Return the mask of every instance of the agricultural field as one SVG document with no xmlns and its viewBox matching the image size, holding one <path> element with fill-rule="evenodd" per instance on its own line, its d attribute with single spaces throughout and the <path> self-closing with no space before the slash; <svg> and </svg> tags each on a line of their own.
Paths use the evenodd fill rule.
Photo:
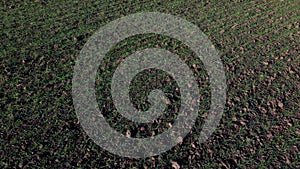
<svg viewBox="0 0 300 169">
<path fill-rule="evenodd" d="M 191 1 L 193 0 L 157 1 L 146 0 L 140 1 L 111 1 L 79 0 L 51 1 L 45 0 L 23 1 L 17 0 L 13 1 L 1 0 L 0 5 L 0 118 L 0 168 L 167 168 L 300 168 L 300 55 L 300 0 L 235 0 L 231 1 L 219 0 Z M 140 138 L 152 137 L 171 128 L 178 114 L 176 113 L 180 106 L 180 94 L 176 80 L 163 71 L 155 69 L 150 69 L 138 74 L 131 83 L 130 90 L 131 101 L 137 109 L 144 111 L 150 107 L 147 97 L 154 88 L 164 91 L 170 102 L 164 115 L 151 123 L 145 124 L 137 124 L 123 117 L 114 107 L 110 90 L 111 79 L 119 64 L 128 56 L 137 51 L 153 47 L 165 49 L 176 54 L 189 66 L 196 76 L 200 89 L 200 108 L 196 122 L 189 134 L 170 150 L 156 156 L 137 159 L 119 156 L 103 149 L 93 141 L 81 126 L 73 105 L 72 90 L 73 70 L 81 50 L 90 37 L 101 27 L 121 17 L 141 12 L 160 12 L 180 17 L 198 26 L 216 48 L 223 63 L 227 86 L 225 107 L 220 123 L 209 139 L 202 144 L 197 141 L 211 103 L 209 77 L 203 64 L 185 44 L 170 37 L 154 34 L 147 34 L 130 37 L 122 41 L 109 51 L 98 71 L 95 83 L 97 101 L 100 109 L 110 126 L 127 137 Z"/>
</svg>

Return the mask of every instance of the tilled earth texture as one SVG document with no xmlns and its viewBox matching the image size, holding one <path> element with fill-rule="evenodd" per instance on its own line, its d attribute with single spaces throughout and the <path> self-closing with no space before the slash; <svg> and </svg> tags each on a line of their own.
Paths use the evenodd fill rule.
<svg viewBox="0 0 300 169">
<path fill-rule="evenodd" d="M 95 1 L 81 0 L 51 1 L 45 0 L 23 1 L 17 0 L 13 1 L 4 0 L 0 2 L 0 117 L 0 168 L 176 168 L 299 168 L 300 130 L 299 126 L 300 110 L 300 51 L 300 31 L 299 27 L 300 15 L 300 0 L 256 0 L 246 1 L 242 0 L 166 1 L 154 1 L 150 0 L 136 1 Z M 179 139 L 178 144 L 164 153 L 151 157 L 136 159 L 116 155 L 102 148 L 93 141 L 81 126 L 73 105 L 72 92 L 73 69 L 80 51 L 93 33 L 103 26 L 118 18 L 140 12 L 159 12 L 173 15 L 184 19 L 198 26 L 202 32 L 206 34 L 217 50 L 223 63 L 227 86 L 227 96 L 222 118 L 219 125 L 207 141 L 200 144 L 198 137 L 208 113 L 210 105 L 210 93 L 209 77 L 202 62 L 184 43 L 166 36 L 154 34 L 137 35 L 123 40 L 110 50 L 98 70 L 95 82 L 97 102 L 103 115 L 112 128 L 128 137 L 144 138 L 153 137 L 171 128 L 180 106 L 180 93 L 175 79 L 163 71 L 155 69 L 146 70 L 136 75 L 130 86 L 130 99 L 137 109 L 144 111 L 150 107 L 147 97 L 153 89 L 162 89 L 169 100 L 165 114 L 149 124 L 137 124 L 123 117 L 116 109 L 111 98 L 110 89 L 111 78 L 119 64 L 128 56 L 137 51 L 153 47 L 165 49 L 176 54 L 186 63 L 196 76 L 201 96 L 198 116 L 195 124 L 187 136 Z"/>
</svg>

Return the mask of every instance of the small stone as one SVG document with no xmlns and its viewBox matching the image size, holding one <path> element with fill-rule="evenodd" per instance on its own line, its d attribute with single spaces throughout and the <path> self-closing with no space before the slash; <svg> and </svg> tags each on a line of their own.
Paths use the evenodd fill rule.
<svg viewBox="0 0 300 169">
<path fill-rule="evenodd" d="M 126 132 L 126 137 L 129 138 L 131 137 L 131 133 L 128 129 Z"/>
<path fill-rule="evenodd" d="M 172 168 L 176 169 L 180 169 L 180 165 L 176 162 L 174 161 L 170 162 L 172 163 Z"/>
<path fill-rule="evenodd" d="M 280 101 L 278 101 L 278 107 L 282 109 L 283 107 L 283 103 Z"/>
<path fill-rule="evenodd" d="M 236 119 L 238 118 L 234 117 L 233 116 L 232 121 L 236 122 L 238 120 Z"/>
</svg>

